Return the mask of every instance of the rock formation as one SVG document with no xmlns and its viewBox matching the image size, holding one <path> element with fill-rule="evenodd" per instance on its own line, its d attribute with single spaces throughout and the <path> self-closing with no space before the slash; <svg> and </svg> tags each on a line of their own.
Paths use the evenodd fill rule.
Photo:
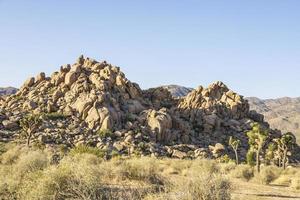
<svg viewBox="0 0 300 200">
<path fill-rule="evenodd" d="M 199 87 L 189 93 L 186 97 L 178 99 L 173 98 L 170 92 L 162 87 L 142 91 L 138 84 L 129 81 L 119 67 L 114 66 L 104 61 L 100 62 L 80 56 L 75 64 L 61 66 L 59 71 L 55 72 L 49 77 L 42 73 L 25 81 L 23 85 L 18 92 L 0 101 L 0 140 L 5 141 L 20 139 L 20 119 L 32 113 L 41 115 L 43 123 L 35 134 L 34 140 L 46 145 L 65 145 L 69 147 L 84 144 L 93 146 L 110 152 L 114 151 L 120 154 L 137 154 L 157 156 L 166 156 L 180 158 L 217 157 L 223 154 L 219 152 L 231 153 L 226 147 L 229 137 L 233 135 L 243 141 L 240 151 L 243 161 L 248 146 L 245 134 L 251 127 L 251 123 L 258 122 L 267 127 L 269 125 L 263 121 L 263 116 L 252 111 L 250 113 L 248 103 L 243 97 L 230 90 L 221 82 L 214 83 L 207 88 Z M 272 131 L 272 137 L 280 136 L 280 132 Z"/>
</svg>

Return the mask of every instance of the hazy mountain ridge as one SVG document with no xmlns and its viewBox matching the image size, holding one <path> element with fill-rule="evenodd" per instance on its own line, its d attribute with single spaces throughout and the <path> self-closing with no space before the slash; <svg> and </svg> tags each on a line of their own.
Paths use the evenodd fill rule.
<svg viewBox="0 0 300 200">
<path fill-rule="evenodd" d="M 297 136 L 299 142 L 300 130 L 300 97 L 296 98 L 285 97 L 276 99 L 268 99 L 264 100 L 254 97 L 250 97 L 245 99 L 249 100 L 248 101 L 251 109 L 255 110 L 259 113 L 263 114 L 265 116 L 265 120 L 270 124 L 272 128 L 275 128 L 283 131 L 284 132 L 292 132 Z"/>
<path fill-rule="evenodd" d="M 166 86 L 161 86 L 166 89 L 171 93 L 173 97 L 183 97 L 185 96 L 193 90 L 194 90 L 193 88 L 183 87 L 185 86 L 173 85 L 164 85 Z"/>
<path fill-rule="evenodd" d="M 18 91 L 18 89 L 13 87 L 0 87 L 0 96 L 4 96 L 14 94 Z"/>
</svg>

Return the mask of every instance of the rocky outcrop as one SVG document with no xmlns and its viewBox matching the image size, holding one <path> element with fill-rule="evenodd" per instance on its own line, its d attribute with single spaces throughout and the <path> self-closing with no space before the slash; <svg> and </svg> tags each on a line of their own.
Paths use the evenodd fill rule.
<svg viewBox="0 0 300 200">
<path fill-rule="evenodd" d="M 20 139 L 21 128 L 19 121 L 28 114 L 39 114 L 43 122 L 32 139 L 47 145 L 59 145 L 63 144 L 71 147 L 83 144 L 91 145 L 109 152 L 116 152 L 123 155 L 137 154 L 141 155 L 164 156 L 179 158 L 216 157 L 233 153 L 226 146 L 229 137 L 234 136 L 242 141 L 241 150 L 241 161 L 245 157 L 248 144 L 245 134 L 251 127 L 251 123 L 256 122 L 261 123 L 264 127 L 269 125 L 263 121 L 263 117 L 255 112 L 249 111 L 249 105 L 243 97 L 230 90 L 221 82 L 214 83 L 207 88 L 199 87 L 182 98 L 174 98 L 168 90 L 162 87 L 145 90 L 141 90 L 138 84 L 129 81 L 119 67 L 109 64 L 105 61 L 101 62 L 80 56 L 75 64 L 62 66 L 48 78 L 44 72 L 39 74 L 34 78 L 28 79 L 17 93 L 0 100 L 0 131 L 5 132 L 5 140 Z M 281 134 L 279 132 L 272 131 L 273 138 Z"/>
<path fill-rule="evenodd" d="M 150 110 L 147 115 L 147 124 L 149 128 L 150 128 L 152 132 L 156 142 L 164 142 L 169 143 L 167 142 L 172 141 L 172 131 L 171 133 L 172 125 L 172 119 L 170 115 L 168 114 L 166 109 L 164 108 L 158 111 L 154 110 Z"/>
</svg>

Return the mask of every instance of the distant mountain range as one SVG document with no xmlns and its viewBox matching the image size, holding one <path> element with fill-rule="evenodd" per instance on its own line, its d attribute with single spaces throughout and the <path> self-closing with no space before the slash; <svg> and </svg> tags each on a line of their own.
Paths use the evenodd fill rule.
<svg viewBox="0 0 300 200">
<path fill-rule="evenodd" d="M 270 99 L 264 100 L 254 97 L 247 98 L 250 105 L 250 108 L 264 115 L 266 120 L 272 127 L 280 130 L 284 132 L 292 132 L 297 135 L 298 140 L 300 143 L 300 98 L 291 98 L 287 97 L 275 99 Z"/>
<path fill-rule="evenodd" d="M 280 130 L 284 132 L 292 132 L 297 135 L 298 140 L 300 143 L 300 97 L 296 98 L 292 98 L 286 97 L 275 99 L 268 99 L 264 100 L 256 97 L 250 97 L 246 98 L 249 103 L 251 110 L 255 110 L 259 113 L 264 114 L 266 121 L 270 124 L 272 128 Z M 167 86 L 162 86 L 169 90 L 174 97 L 182 97 L 186 95 L 194 89 L 188 88 L 182 86 L 174 85 Z"/>
<path fill-rule="evenodd" d="M 9 95 L 16 93 L 18 89 L 13 87 L 0 87 L 0 96 L 4 96 Z"/>
<path fill-rule="evenodd" d="M 193 88 L 190 88 L 177 85 L 164 85 L 166 86 L 161 86 L 166 89 L 171 93 L 173 97 L 183 97 L 187 95 L 187 94 L 193 90 Z"/>
</svg>

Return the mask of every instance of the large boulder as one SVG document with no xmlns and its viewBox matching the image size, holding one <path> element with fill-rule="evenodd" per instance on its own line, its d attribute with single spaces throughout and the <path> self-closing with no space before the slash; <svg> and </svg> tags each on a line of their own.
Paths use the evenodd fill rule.
<svg viewBox="0 0 300 200">
<path fill-rule="evenodd" d="M 70 86 L 76 81 L 77 77 L 77 73 L 73 71 L 71 71 L 67 73 L 65 77 L 65 84 L 68 86 Z"/>
<path fill-rule="evenodd" d="M 166 109 L 164 108 L 163 108 L 158 111 L 154 110 L 150 110 L 148 113 L 147 118 L 147 124 L 150 129 L 151 130 L 153 135 L 157 142 L 166 142 L 166 143 L 170 141 L 171 137 L 172 119 L 170 115 L 168 114 Z"/>
<path fill-rule="evenodd" d="M 3 122 L 2 120 L 3 127 L 8 130 L 15 130 L 19 128 L 18 124 L 14 121 L 8 120 L 4 120 Z"/>
<path fill-rule="evenodd" d="M 34 85 L 35 81 L 34 77 L 30 77 L 32 78 L 27 79 L 23 85 L 22 87 L 24 88 L 25 87 L 30 87 Z"/>
</svg>

